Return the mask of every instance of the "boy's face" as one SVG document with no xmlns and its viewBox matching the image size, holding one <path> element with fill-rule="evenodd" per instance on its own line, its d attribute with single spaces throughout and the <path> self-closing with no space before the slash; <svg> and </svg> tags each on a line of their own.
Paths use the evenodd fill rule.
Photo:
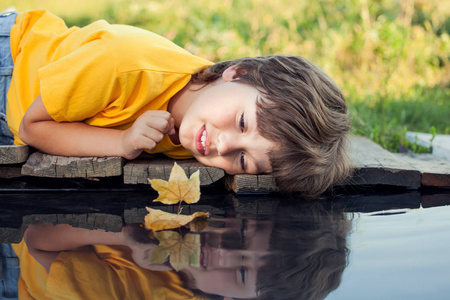
<svg viewBox="0 0 450 300">
<path fill-rule="evenodd" d="M 274 149 L 274 143 L 262 137 L 257 130 L 256 111 L 256 102 L 261 95 L 258 90 L 250 86 L 233 80 L 236 76 L 236 71 L 231 67 L 224 72 L 222 78 L 211 84 L 195 92 L 194 99 L 184 114 L 179 129 L 179 138 L 182 146 L 191 152 L 198 161 L 206 165 L 224 169 L 228 174 L 251 173 L 249 174 L 268 173 L 272 171 L 268 156 L 269 150 Z"/>
<path fill-rule="evenodd" d="M 269 243 L 273 224 L 269 221 L 246 220 L 232 219 L 230 220 L 223 220 L 227 223 L 224 228 L 218 228 L 208 227 L 203 231 L 205 235 L 203 244 L 201 250 L 200 268 L 189 266 L 186 268 L 194 277 L 197 288 L 207 293 L 236 298 L 257 298 L 257 282 L 258 270 L 265 265 L 264 257 L 269 253 Z"/>
</svg>

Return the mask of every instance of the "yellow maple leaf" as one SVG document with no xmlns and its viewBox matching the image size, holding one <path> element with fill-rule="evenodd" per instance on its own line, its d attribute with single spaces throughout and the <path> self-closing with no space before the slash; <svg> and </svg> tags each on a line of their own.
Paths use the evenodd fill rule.
<svg viewBox="0 0 450 300">
<path fill-rule="evenodd" d="M 199 171 L 197 171 L 188 179 L 183 169 L 182 169 L 176 162 L 173 167 L 168 181 L 157 179 L 152 180 L 148 179 L 153 189 L 157 191 L 159 194 L 158 198 L 152 201 L 160 202 L 167 204 L 176 204 L 182 201 L 184 201 L 189 204 L 198 202 L 200 198 L 200 186 Z"/>
<path fill-rule="evenodd" d="M 171 265 L 176 271 L 183 269 L 189 264 L 193 266 L 199 267 L 200 257 L 200 235 L 188 233 L 182 238 L 178 232 L 172 231 L 155 232 L 155 236 L 161 243 L 153 249 L 152 256 L 150 261 L 154 263 L 162 263 L 166 262 L 168 257 Z"/>
<path fill-rule="evenodd" d="M 146 208 L 149 213 L 145 216 L 145 227 L 147 230 L 158 231 L 169 229 L 174 229 L 186 225 L 190 222 L 197 218 L 201 217 L 205 218 L 209 216 L 209 213 L 201 212 L 195 212 L 194 214 L 190 215 L 173 214 L 159 210 L 146 207 Z"/>
</svg>

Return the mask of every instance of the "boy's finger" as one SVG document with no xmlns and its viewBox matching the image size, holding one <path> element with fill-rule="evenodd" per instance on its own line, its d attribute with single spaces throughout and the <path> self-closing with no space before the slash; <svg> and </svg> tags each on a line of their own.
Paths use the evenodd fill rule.
<svg viewBox="0 0 450 300">
<path fill-rule="evenodd" d="M 169 122 L 169 129 L 168 134 L 170 135 L 174 135 L 176 133 L 175 128 L 175 121 L 173 117 L 170 117 Z"/>
<path fill-rule="evenodd" d="M 168 120 L 173 117 L 171 115 L 168 111 L 159 110 L 155 110 L 153 111 L 148 111 L 144 113 L 145 116 L 150 117 L 160 117 L 165 119 Z"/>
<path fill-rule="evenodd" d="M 174 120 L 169 114 L 169 118 L 166 119 L 165 116 L 157 116 L 159 117 L 153 116 L 149 116 L 145 121 L 145 125 L 150 128 L 157 130 L 164 134 L 167 133 L 172 134 L 174 133 L 170 133 L 174 128 Z"/>
</svg>

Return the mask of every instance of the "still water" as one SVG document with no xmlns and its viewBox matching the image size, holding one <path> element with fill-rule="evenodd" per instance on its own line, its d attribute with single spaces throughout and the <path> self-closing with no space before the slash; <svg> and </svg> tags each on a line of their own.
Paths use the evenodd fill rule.
<svg viewBox="0 0 450 300">
<path fill-rule="evenodd" d="M 0 240 L 3 251 L 1 275 L 3 299 L 14 299 L 14 262 L 19 260 L 9 255 L 7 245 L 12 245 L 20 260 L 19 294 L 25 299 L 293 299 L 450 299 L 450 190 L 443 189 L 431 192 L 405 191 L 375 192 L 369 191 L 308 202 L 276 196 L 239 196 L 204 192 L 198 205 L 183 206 L 183 215 L 198 211 L 209 212 L 212 217 L 189 228 L 174 229 L 153 234 L 142 227 L 147 206 L 171 212 L 176 211 L 176 207 L 155 205 L 151 201 L 155 195 L 147 191 L 133 192 L 70 192 L 0 193 Z M 21 240 L 24 233 L 26 238 L 26 244 Z"/>
</svg>

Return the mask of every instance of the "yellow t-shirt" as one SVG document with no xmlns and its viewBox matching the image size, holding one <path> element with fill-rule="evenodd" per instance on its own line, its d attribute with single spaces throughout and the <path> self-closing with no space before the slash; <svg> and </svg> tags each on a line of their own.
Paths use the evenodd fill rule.
<svg viewBox="0 0 450 300">
<path fill-rule="evenodd" d="M 165 271 L 152 271 L 141 268 L 132 261 L 130 250 L 123 246 L 109 246 L 97 245 L 83 247 L 73 251 L 61 252 L 51 266 L 48 274 L 43 266 L 38 263 L 29 253 L 26 245 L 23 240 L 20 244 L 13 244 L 13 248 L 20 260 L 19 299 L 37 299 L 42 300 L 53 299 L 57 300 L 68 299 L 74 300 L 105 299 L 153 299 L 157 300 L 170 299 L 205 299 L 201 296 L 196 295 L 191 291 L 182 287 L 182 282 L 176 273 Z"/>
<path fill-rule="evenodd" d="M 41 10 L 34 10 L 19 14 L 11 30 L 11 50 L 14 63 L 14 71 L 8 95 L 7 114 L 8 124 L 15 137 L 15 144 L 23 144 L 18 137 L 18 131 L 21 119 L 28 108 L 40 93 L 45 106 L 52 118 L 59 122 L 67 121 L 71 122 L 82 121 L 92 126 L 126 129 L 143 113 L 148 110 L 166 110 L 169 100 L 190 81 L 191 75 L 211 65 L 211 62 L 195 56 L 161 36 L 139 28 L 123 25 L 112 25 L 102 20 L 82 28 L 74 27 L 68 29 L 62 20 L 49 12 Z M 193 156 L 180 146 L 173 145 L 167 135 L 152 153 L 163 153 L 174 158 L 186 158 Z"/>
</svg>

